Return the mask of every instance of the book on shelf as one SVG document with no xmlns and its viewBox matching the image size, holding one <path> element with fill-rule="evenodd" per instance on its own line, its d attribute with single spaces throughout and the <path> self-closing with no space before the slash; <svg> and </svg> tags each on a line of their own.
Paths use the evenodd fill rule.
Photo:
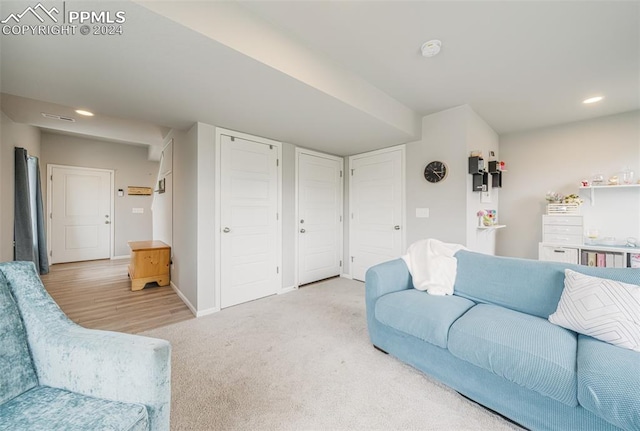
<svg viewBox="0 0 640 431">
<path fill-rule="evenodd" d="M 598 251 L 594 251 L 582 250 L 580 262 L 583 265 L 597 267 L 608 267 L 623 268 L 627 266 L 624 261 L 624 254 L 622 253 Z M 640 268 L 640 254 L 636 254 L 635 267 Z"/>
</svg>

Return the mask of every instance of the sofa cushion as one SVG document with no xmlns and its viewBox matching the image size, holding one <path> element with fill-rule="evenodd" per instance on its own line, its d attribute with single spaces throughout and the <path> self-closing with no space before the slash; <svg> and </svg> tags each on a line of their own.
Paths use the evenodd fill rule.
<svg viewBox="0 0 640 431">
<path fill-rule="evenodd" d="M 564 286 L 564 270 L 567 264 L 497 256 L 493 256 L 467 251 L 459 251 L 455 256 L 458 262 L 456 281 L 454 287 L 455 294 L 468 298 L 476 302 L 491 303 L 536 316 L 546 318 L 555 311 Z"/>
<path fill-rule="evenodd" d="M 620 347 L 640 352 L 640 286 L 608 279 L 590 276 L 567 269 L 565 273 L 565 286 L 556 312 L 549 316 L 549 321 L 582 334 L 587 335 Z"/>
<path fill-rule="evenodd" d="M 456 296 L 436 296 L 414 289 L 410 289 L 385 295 L 376 301 L 375 312 L 375 317 L 379 322 L 405 333 L 446 349 L 449 329 L 452 323 L 468 310 L 475 305 L 472 301 Z"/>
<path fill-rule="evenodd" d="M 0 390 L 0 404 L 5 402 L 36 386 L 38 382 L 29 351 L 25 329 L 16 304 L 9 290 L 8 282 L 0 271 Z"/>
<path fill-rule="evenodd" d="M 640 430 L 640 400 L 637 395 L 640 387 L 640 353 L 625 349 L 602 342 L 588 336 L 580 335 L 578 339 L 577 371 L 578 383 L 578 401 L 586 409 L 602 417 L 606 420 L 626 430 Z"/>
<path fill-rule="evenodd" d="M 148 429 L 148 417 L 146 408 L 142 405 L 117 402 L 90 397 L 59 389 L 43 386 L 39 386 L 28 391 L 0 406 L 0 430 L 8 429 L 36 431 L 41 430 L 63 430 L 68 431 L 83 430 L 140 431 Z M 9 428 L 3 428 L 3 424 L 8 424 Z"/>
<path fill-rule="evenodd" d="M 466 313 L 452 325 L 449 334 L 448 349 L 455 356 L 500 376 L 512 382 L 571 406 L 577 406 L 576 387 L 576 360 L 577 334 L 552 324 L 545 319 L 525 314 L 490 304 L 478 304 Z"/>
</svg>

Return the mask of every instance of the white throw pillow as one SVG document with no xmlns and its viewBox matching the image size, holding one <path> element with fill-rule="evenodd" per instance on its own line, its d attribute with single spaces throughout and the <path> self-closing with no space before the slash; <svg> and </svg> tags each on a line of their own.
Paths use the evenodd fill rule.
<svg viewBox="0 0 640 431">
<path fill-rule="evenodd" d="M 640 286 L 586 275 L 567 269 L 565 273 L 564 288 L 556 312 L 549 316 L 549 321 L 555 324 L 582 334 L 587 335 L 620 347 L 640 352 Z"/>
</svg>

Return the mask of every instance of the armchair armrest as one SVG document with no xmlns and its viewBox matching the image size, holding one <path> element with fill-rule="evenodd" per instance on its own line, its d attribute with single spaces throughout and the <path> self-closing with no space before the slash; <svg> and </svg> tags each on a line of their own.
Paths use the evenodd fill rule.
<svg viewBox="0 0 640 431">
<path fill-rule="evenodd" d="M 169 420 L 171 396 L 170 381 L 170 361 L 171 347 L 168 341 L 141 336 L 82 328 L 69 320 L 45 290 L 32 263 L 22 262 L 0 263 L 0 269 L 7 279 L 23 319 L 32 356 L 40 384 L 68 390 L 90 396 L 118 401 L 142 404 L 148 409 L 151 430 L 169 430 Z"/>
</svg>

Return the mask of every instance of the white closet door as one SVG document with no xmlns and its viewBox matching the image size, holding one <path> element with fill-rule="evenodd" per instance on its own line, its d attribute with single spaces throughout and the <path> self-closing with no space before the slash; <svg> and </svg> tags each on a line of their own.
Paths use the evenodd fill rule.
<svg viewBox="0 0 640 431">
<path fill-rule="evenodd" d="M 351 161 L 351 199 L 351 221 L 350 225 L 351 233 L 350 256 L 351 274 L 354 279 L 364 281 L 366 270 L 372 266 L 382 262 L 400 257 L 402 252 L 403 207 L 402 184 L 402 149 L 392 151 L 353 157 Z"/>
<path fill-rule="evenodd" d="M 298 284 L 302 285 L 341 274 L 342 240 L 342 159 L 324 155 L 298 152 Z"/>
<path fill-rule="evenodd" d="M 277 245 L 278 172 L 277 167 L 277 150 L 272 146 L 242 139 L 223 136 L 221 142 L 221 264 L 221 307 L 224 308 L 277 293 L 279 276 Z"/>
</svg>

